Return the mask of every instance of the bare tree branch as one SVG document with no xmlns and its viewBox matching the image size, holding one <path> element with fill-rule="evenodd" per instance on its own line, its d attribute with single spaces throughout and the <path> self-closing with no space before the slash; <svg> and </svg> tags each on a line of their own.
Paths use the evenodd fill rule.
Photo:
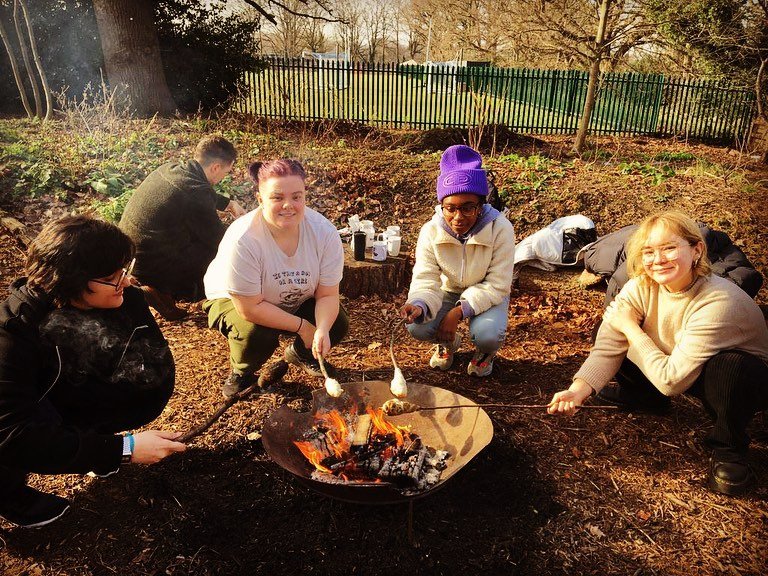
<svg viewBox="0 0 768 576">
<path fill-rule="evenodd" d="M 296 11 L 290 8 L 283 2 L 276 0 L 268 0 L 270 5 L 274 5 L 291 14 L 297 16 L 324 21 L 330 23 L 334 23 L 340 20 L 336 18 L 328 18 L 319 14 L 314 14 Z M 260 5 L 262 4 L 256 0 L 241 0 L 256 10 L 261 14 L 269 21 L 273 24 L 277 24 L 275 16 Z M 315 0 L 315 3 L 322 7 L 328 14 L 332 16 L 332 12 L 327 3 L 320 0 Z M 298 0 L 303 4 L 308 6 L 310 0 Z"/>
</svg>

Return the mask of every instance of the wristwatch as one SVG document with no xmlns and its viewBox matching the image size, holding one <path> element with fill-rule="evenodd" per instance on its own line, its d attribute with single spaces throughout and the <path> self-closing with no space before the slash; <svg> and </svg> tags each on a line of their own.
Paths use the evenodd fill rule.
<svg viewBox="0 0 768 576">
<path fill-rule="evenodd" d="M 127 434 L 123 436 L 123 446 L 122 451 L 121 464 L 126 464 L 131 462 L 133 451 L 133 438 L 131 434 Z"/>
</svg>

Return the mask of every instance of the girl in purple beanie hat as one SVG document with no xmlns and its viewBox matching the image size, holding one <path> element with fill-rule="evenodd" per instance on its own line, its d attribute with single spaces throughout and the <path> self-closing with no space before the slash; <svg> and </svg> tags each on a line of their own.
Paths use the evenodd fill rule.
<svg viewBox="0 0 768 576">
<path fill-rule="evenodd" d="M 488 191 L 488 183 L 480 154 L 469 146 L 455 145 L 445 150 L 441 158 L 439 175 L 437 179 L 437 199 L 439 203 L 431 220 L 422 227 L 417 244 L 415 265 L 407 301 L 399 312 L 406 321 L 409 332 L 415 339 L 435 342 L 436 346 L 429 362 L 431 367 L 446 371 L 452 366 L 455 352 L 460 347 L 461 338 L 457 331 L 459 323 L 467 318 L 471 338 L 475 346 L 475 353 L 467 368 L 468 374 L 482 377 L 492 373 L 494 356 L 506 337 L 507 315 L 512 278 L 514 246 L 514 228 L 505 216 L 485 202 Z"/>
</svg>

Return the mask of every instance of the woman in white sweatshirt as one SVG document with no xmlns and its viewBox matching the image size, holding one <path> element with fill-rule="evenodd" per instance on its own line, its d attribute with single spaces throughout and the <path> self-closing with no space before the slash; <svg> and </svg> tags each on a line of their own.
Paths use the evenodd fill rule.
<svg viewBox="0 0 768 576">
<path fill-rule="evenodd" d="M 488 191 L 487 177 L 479 153 L 467 146 L 458 145 L 447 148 L 441 158 L 437 187 L 438 206 L 432 219 L 422 227 L 416 247 L 416 259 L 407 301 L 399 313 L 407 322 L 408 330 L 416 339 L 437 342 L 430 360 L 430 367 L 448 370 L 453 363 L 454 353 L 462 343 L 456 329 L 462 320 L 469 319 L 469 331 L 476 350 L 467 370 L 469 374 L 481 377 L 491 374 L 495 355 L 506 336 L 508 306 L 513 271 L 514 239 L 513 226 L 505 216 L 485 202 Z"/>
</svg>

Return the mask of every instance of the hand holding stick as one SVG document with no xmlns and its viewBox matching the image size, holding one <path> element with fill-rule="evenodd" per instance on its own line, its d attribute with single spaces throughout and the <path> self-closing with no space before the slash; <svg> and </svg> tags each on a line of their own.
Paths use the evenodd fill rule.
<svg viewBox="0 0 768 576">
<path fill-rule="evenodd" d="M 423 407 L 417 404 L 397 399 L 390 399 L 382 404 L 382 411 L 386 414 L 392 416 L 420 411 L 427 411 L 443 409 L 464 408 L 480 408 L 491 407 L 509 409 L 546 409 L 551 405 L 533 404 L 497 404 L 493 403 L 477 404 L 465 404 L 441 406 Z M 579 409 L 593 409 L 618 410 L 618 406 L 592 405 L 581 405 Z"/>
</svg>

